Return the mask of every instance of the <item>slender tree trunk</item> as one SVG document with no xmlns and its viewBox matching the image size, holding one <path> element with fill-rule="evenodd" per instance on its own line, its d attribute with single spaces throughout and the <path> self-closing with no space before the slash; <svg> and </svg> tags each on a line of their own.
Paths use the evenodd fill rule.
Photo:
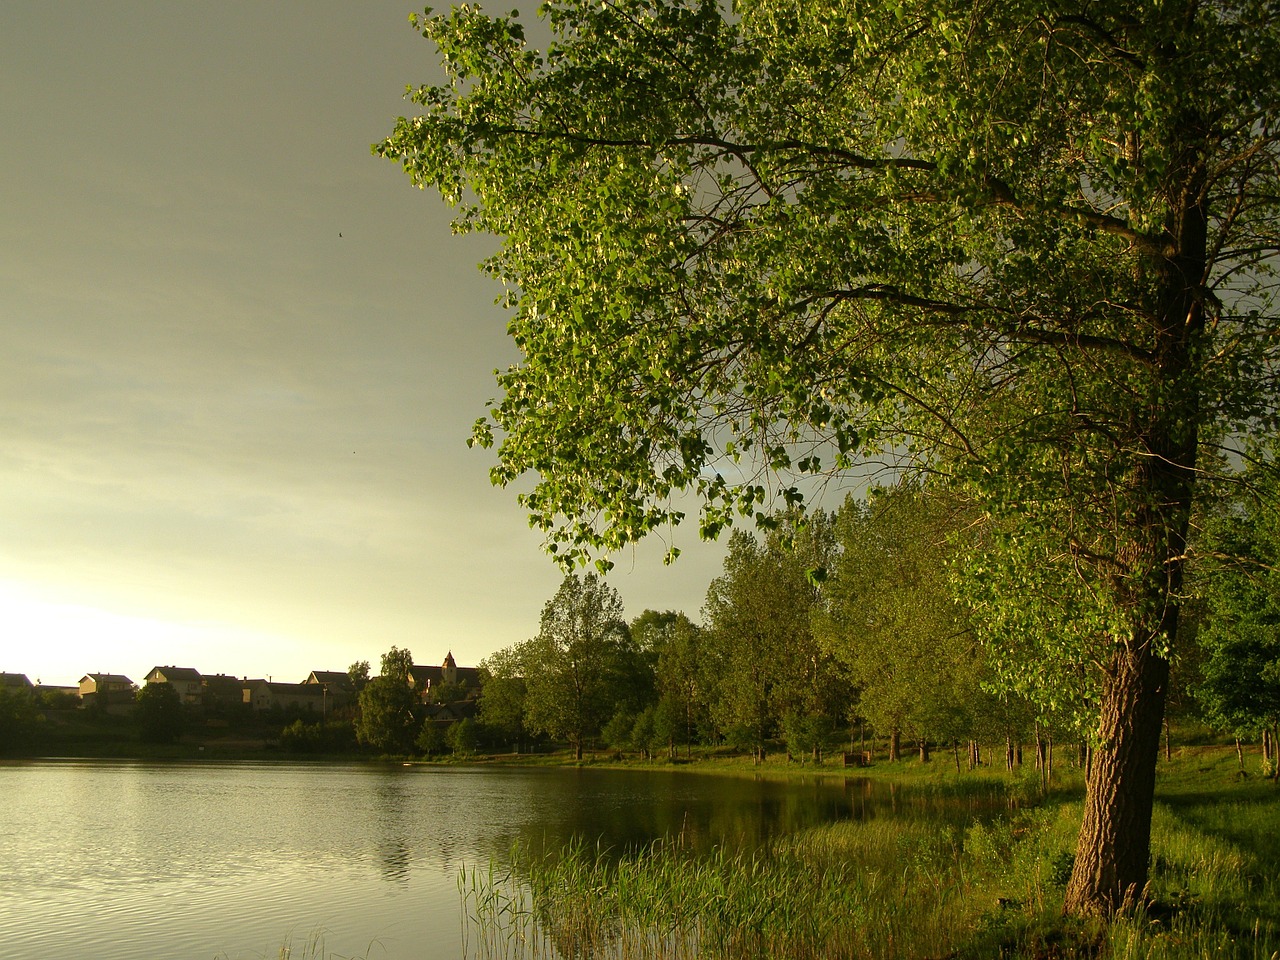
<svg viewBox="0 0 1280 960">
<path fill-rule="evenodd" d="M 1171 748 L 1171 725 L 1167 716 L 1164 725 L 1164 751 L 1166 761 L 1171 761 L 1172 757 Z"/>
<path fill-rule="evenodd" d="M 895 726 L 891 731 L 889 741 L 889 762 L 895 762 L 901 759 L 901 731 Z"/>
<path fill-rule="evenodd" d="M 1008 772 L 1012 773 L 1015 766 L 1015 747 L 1011 736 L 1006 737 L 1006 749 L 1005 754 L 1006 768 Z"/>
<path fill-rule="evenodd" d="M 1245 773 L 1245 765 L 1243 755 L 1242 745 L 1240 740 L 1237 736 L 1235 739 L 1235 746 L 1237 754 L 1239 769 L 1241 773 Z"/>
<path fill-rule="evenodd" d="M 929 744 L 926 738 L 921 738 L 919 741 L 919 759 L 922 764 L 929 763 L 930 761 L 930 755 Z"/>
</svg>

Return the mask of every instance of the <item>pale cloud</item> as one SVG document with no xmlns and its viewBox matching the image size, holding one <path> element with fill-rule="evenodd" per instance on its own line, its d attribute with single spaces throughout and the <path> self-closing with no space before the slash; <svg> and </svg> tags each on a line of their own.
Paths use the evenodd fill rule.
<svg viewBox="0 0 1280 960">
<path fill-rule="evenodd" d="M 4 668 L 70 681 L 93 669 L 142 671 L 159 662 L 181 662 L 201 670 L 288 676 L 376 657 L 394 643 L 432 662 L 451 649 L 465 663 L 530 635 L 559 578 L 509 492 L 488 485 L 492 453 L 465 448 L 471 424 L 495 389 L 490 372 L 514 359 L 494 286 L 474 265 L 494 248 L 492 239 L 451 235 L 448 209 L 368 151 L 405 109 L 403 87 L 433 79 L 432 48 L 405 25 L 408 8 L 397 2 L 225 2 L 201 8 L 161 1 L 100 7 L 52 1 L 0 9 L 0 210 L 0 572 Z M 655 543 L 620 558 L 614 579 L 634 615 L 647 605 L 696 613 L 724 548 L 700 547 L 692 530 L 680 536 L 688 557 L 668 570 Z"/>
</svg>

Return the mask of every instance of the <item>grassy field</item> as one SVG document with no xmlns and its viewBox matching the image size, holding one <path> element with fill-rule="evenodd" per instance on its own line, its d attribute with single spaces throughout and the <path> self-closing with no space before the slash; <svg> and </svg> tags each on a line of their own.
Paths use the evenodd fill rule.
<svg viewBox="0 0 1280 960">
<path fill-rule="evenodd" d="M 579 847 L 545 859 L 517 858 L 518 867 L 462 874 L 461 891 L 470 921 L 469 953 L 476 957 L 522 957 L 713 958 L 1074 958 L 1280 958 L 1280 789 L 1256 773 L 1242 777 L 1230 747 L 1186 747 L 1162 763 L 1153 831 L 1152 875 L 1146 910 L 1109 924 L 1068 921 L 1060 913 L 1081 813 L 1082 777 L 1074 770 L 1060 771 L 1046 793 L 1037 777 L 993 771 L 958 774 L 948 764 L 880 764 L 860 773 L 894 780 L 911 790 L 963 797 L 968 791 L 989 791 L 992 779 L 1007 782 L 1011 801 L 1008 815 L 959 827 L 898 818 L 842 823 L 789 836 L 764 853 L 745 856 L 726 851 L 699 859 L 670 844 L 621 861 Z M 694 768 L 730 774 L 761 768 L 709 759 Z"/>
</svg>

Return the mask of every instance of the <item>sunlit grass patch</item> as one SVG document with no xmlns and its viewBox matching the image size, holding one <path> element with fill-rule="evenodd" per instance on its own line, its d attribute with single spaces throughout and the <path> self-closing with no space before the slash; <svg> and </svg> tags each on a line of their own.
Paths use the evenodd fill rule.
<svg viewBox="0 0 1280 960">
<path fill-rule="evenodd" d="M 891 794 L 883 815 L 802 830 L 751 853 L 721 849 L 702 856 L 671 842 L 626 855 L 579 846 L 545 856 L 517 855 L 512 870 L 464 875 L 470 957 L 741 959 L 765 957 L 813 960 L 1000 958 L 1034 960 L 1078 958 L 1280 960 L 1280 795 L 1260 781 L 1223 780 L 1221 764 L 1211 760 L 1208 775 L 1176 765 L 1169 795 L 1155 806 L 1149 900 L 1139 913 L 1108 922 L 1065 918 L 1061 912 L 1084 804 L 1072 775 L 1046 794 L 1031 776 L 1016 780 L 993 806 L 990 777 L 920 775 Z M 1204 758 L 1191 757 L 1180 763 L 1205 766 Z"/>
</svg>

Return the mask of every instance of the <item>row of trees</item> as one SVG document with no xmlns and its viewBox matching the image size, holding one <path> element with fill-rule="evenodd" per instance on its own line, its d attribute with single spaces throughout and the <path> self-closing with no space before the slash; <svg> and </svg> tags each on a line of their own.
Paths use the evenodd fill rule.
<svg viewBox="0 0 1280 960">
<path fill-rule="evenodd" d="M 775 518 L 774 529 L 762 539 L 740 531 L 732 536 L 722 575 L 709 586 L 701 626 L 682 613 L 646 611 L 628 625 L 618 593 L 594 574 L 569 574 L 544 609 L 537 637 L 493 655 L 482 664 L 489 676 L 481 699 L 481 721 L 515 741 L 541 735 L 570 742 L 580 757 L 584 744 L 593 739 L 646 752 L 695 743 L 727 743 L 762 756 L 769 744 L 782 739 L 791 753 L 818 753 L 848 739 L 855 724 L 865 721 L 891 737 L 893 754 L 904 732 L 927 750 L 928 741 L 989 737 L 998 716 L 1001 737 L 1023 735 L 1009 726 L 1013 712 L 981 692 L 981 659 L 959 603 L 948 593 L 945 539 L 955 518 L 941 515 L 944 506 L 912 490 L 900 490 L 865 504 L 852 500 L 833 516 L 818 511 L 801 524 L 788 515 Z"/>
<path fill-rule="evenodd" d="M 987 588 L 988 564 L 1005 531 L 953 494 L 906 484 L 804 518 L 778 514 L 763 537 L 737 532 L 731 537 L 722 575 L 710 585 L 699 625 L 682 613 L 646 611 L 628 625 L 618 593 L 595 574 L 569 574 L 544 608 L 537 636 L 487 658 L 480 716 L 483 736 L 516 744 L 544 737 L 570 743 L 578 756 L 590 741 L 647 753 L 695 743 L 732 745 L 760 756 L 778 741 L 791 753 L 814 755 L 872 732 L 885 738 L 895 760 L 905 739 L 927 760 L 931 744 L 966 744 L 970 764 L 978 760 L 978 744 L 1000 744 L 1011 767 L 1025 743 L 1035 743 L 1040 762 L 1052 740 L 1071 740 L 1087 758 L 1095 742 L 1096 677 L 1085 662 L 1038 657 L 1039 641 L 1011 639 L 1037 628 L 1033 617 L 995 616 Z M 1280 523 L 1267 505 L 1279 490 L 1269 468 L 1259 467 L 1248 498 L 1221 501 L 1201 529 L 1199 553 L 1216 559 L 1193 584 L 1184 630 L 1192 636 L 1175 680 L 1176 706 L 1238 737 L 1263 737 L 1264 759 L 1274 771 L 1275 729 L 1280 712 L 1280 539 Z M 1087 612 L 1072 584 L 1029 581 L 1027 610 L 1054 605 Z"/>
</svg>

